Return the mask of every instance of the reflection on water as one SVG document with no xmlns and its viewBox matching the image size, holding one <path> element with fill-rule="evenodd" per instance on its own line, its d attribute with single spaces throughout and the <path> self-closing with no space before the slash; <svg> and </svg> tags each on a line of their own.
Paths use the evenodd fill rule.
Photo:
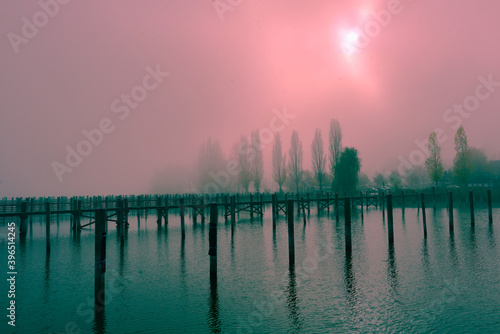
<svg viewBox="0 0 500 334">
<path fill-rule="evenodd" d="M 427 222 L 428 238 L 423 237 L 422 216 L 417 209 L 394 210 L 394 245 L 388 245 L 385 212 L 371 208 L 361 215 L 358 208 L 352 211 L 352 253 L 345 255 L 343 213 L 337 222 L 335 212 L 307 213 L 307 225 L 298 215 L 295 230 L 296 267 L 288 267 L 288 239 L 286 219 L 281 215 L 273 229 L 270 210 L 266 211 L 263 219 L 242 212 L 234 225 L 220 215 L 217 235 L 218 243 L 218 280 L 209 280 L 208 230 L 199 216 L 197 225 L 186 216 L 186 234 L 182 239 L 178 212 L 171 212 L 168 226 L 156 224 L 156 217 L 133 213 L 129 217 L 130 225 L 121 241 L 114 222 L 108 224 L 107 273 L 115 273 L 119 279 L 136 278 L 131 284 L 113 284 L 113 275 L 106 275 L 106 307 L 100 313 L 82 306 L 94 301 L 94 230 L 92 225 L 76 233 L 71 232 L 68 217 L 58 217 L 51 232 L 51 253 L 46 253 L 44 220 L 34 217 L 25 240 L 19 240 L 17 261 L 24 274 L 18 276 L 17 313 L 19 319 L 25 319 L 21 333 L 37 333 L 43 329 L 55 333 L 64 332 L 67 323 L 75 323 L 82 333 L 172 332 L 217 333 L 236 333 L 241 319 L 252 332 L 301 333 L 390 332 L 415 332 L 416 324 L 427 331 L 443 332 L 500 331 L 500 325 L 491 321 L 500 307 L 500 253 L 498 241 L 500 212 L 495 210 L 494 224 L 487 223 L 487 212 L 477 210 L 475 227 L 471 227 L 468 209 L 456 209 L 454 233 L 449 231 L 447 209 L 434 209 Z M 327 256 L 314 266 L 304 267 L 305 259 L 314 257 L 320 240 L 332 240 L 332 254 L 320 247 L 320 254 Z M 443 303 L 438 300 L 451 278 L 455 279 L 461 293 Z M 271 305 L 265 303 L 275 291 L 283 292 L 284 299 Z M 267 305 L 261 310 L 255 305 Z"/>
<path fill-rule="evenodd" d="M 94 322 L 92 330 L 94 331 L 92 332 L 98 334 L 102 334 L 106 333 L 105 326 L 106 328 L 106 317 L 104 307 L 102 311 L 97 311 L 97 309 L 94 313 Z"/>
<path fill-rule="evenodd" d="M 217 281 L 218 280 L 214 279 L 210 281 L 209 305 L 208 310 L 208 322 L 209 328 L 212 333 L 221 333 L 221 322 L 219 318 L 219 300 L 217 288 Z"/>
<path fill-rule="evenodd" d="M 302 322 L 299 307 L 299 299 L 297 293 L 296 275 L 295 270 L 295 266 L 289 266 L 289 277 L 288 275 L 289 280 L 287 288 L 287 299 L 286 299 L 288 311 L 288 317 L 291 323 L 293 329 L 292 333 L 301 333 L 302 326 Z"/>
<path fill-rule="evenodd" d="M 387 282 L 388 280 L 390 286 L 396 296 L 398 293 L 398 272 L 397 268 L 395 255 L 394 244 L 389 244 L 388 247 L 387 269 Z"/>
<path fill-rule="evenodd" d="M 347 303 L 350 308 L 354 311 L 356 307 L 356 289 L 354 273 L 353 268 L 353 264 L 352 255 L 348 252 L 345 257 L 344 271 L 345 275 L 344 281 L 345 283 L 345 290 L 347 299 Z"/>
</svg>

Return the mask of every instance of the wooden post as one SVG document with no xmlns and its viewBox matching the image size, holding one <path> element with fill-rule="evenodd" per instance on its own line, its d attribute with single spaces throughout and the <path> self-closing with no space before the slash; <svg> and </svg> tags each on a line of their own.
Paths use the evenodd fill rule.
<svg viewBox="0 0 500 334">
<path fill-rule="evenodd" d="M 416 199 L 417 210 L 417 214 L 421 213 L 420 212 L 420 210 L 421 200 L 419 203 L 419 200 L 418 195 L 416 190 L 414 190 L 415 199 Z"/>
<path fill-rule="evenodd" d="M 307 193 L 307 207 L 308 215 L 310 215 L 310 195 L 311 194 Z"/>
<path fill-rule="evenodd" d="M 360 201 L 361 213 L 361 217 L 363 221 L 364 218 L 364 210 L 363 197 L 363 193 L 361 190 L 360 195 Z"/>
<path fill-rule="evenodd" d="M 392 194 L 388 194 L 387 197 L 387 206 L 388 226 L 388 240 L 390 245 L 394 244 L 394 240 L 393 221 L 393 207 Z"/>
<path fill-rule="evenodd" d="M 161 197 L 157 195 L 156 201 L 157 213 L 157 223 L 159 227 L 161 227 L 162 221 L 162 211 L 160 207 L 161 207 Z"/>
<path fill-rule="evenodd" d="M 287 200 L 287 209 L 288 231 L 288 237 L 289 259 L 289 265 L 290 267 L 294 267 L 295 261 L 295 257 L 294 236 L 294 217 L 293 208 L 294 210 L 293 200 Z"/>
<path fill-rule="evenodd" d="M 448 205 L 449 219 L 449 228 L 450 232 L 453 232 L 454 228 L 454 224 L 453 209 L 453 194 L 450 190 L 449 195 Z"/>
<path fill-rule="evenodd" d="M 345 242 L 346 256 L 350 256 L 352 252 L 352 248 L 351 229 L 351 198 L 347 197 L 344 200 L 344 205 L 345 227 Z"/>
<path fill-rule="evenodd" d="M 95 213 L 95 283 L 95 302 L 94 307 L 97 312 L 101 312 L 104 310 L 105 298 L 105 282 L 106 260 L 106 229 L 107 222 L 106 211 L 102 209 L 98 209 Z"/>
<path fill-rule="evenodd" d="M 201 210 L 200 208 L 201 216 L 201 221 L 203 225 L 205 222 L 205 209 L 204 200 L 204 196 L 202 196 L 200 200 Z"/>
<path fill-rule="evenodd" d="M 210 280 L 212 283 L 217 281 L 217 225 L 218 211 L 218 207 L 216 203 L 211 203 L 210 208 L 210 216 L 209 239 L 209 246 L 210 266 Z"/>
<path fill-rule="evenodd" d="M 277 200 L 276 198 L 277 196 L 275 192 L 272 196 L 272 219 L 273 229 L 276 229 L 276 225 L 277 207 Z"/>
<path fill-rule="evenodd" d="M 385 214 L 386 204 L 385 193 L 383 190 L 381 193 L 381 205 L 384 216 Z"/>
<path fill-rule="evenodd" d="M 129 225 L 128 221 L 129 207 L 128 198 L 125 198 L 123 203 L 124 205 L 124 228 L 127 229 L 128 229 Z"/>
<path fill-rule="evenodd" d="M 427 236 L 427 232 L 426 215 L 425 201 L 425 197 L 424 193 L 421 193 L 421 200 L 422 214 L 423 220 L 424 238 L 428 237 Z"/>
<path fill-rule="evenodd" d="M 168 204 L 169 200 L 168 195 L 165 199 L 164 208 L 164 215 L 165 225 L 167 228 L 168 224 L 168 217 L 169 211 Z"/>
<path fill-rule="evenodd" d="M 339 219 L 339 197 L 338 193 L 335 193 L 335 210 L 336 220 L 338 223 Z M 328 202 L 328 206 L 329 208 L 329 204 Z"/>
<path fill-rule="evenodd" d="M 227 194 L 223 196 L 224 200 L 223 202 L 224 212 L 224 220 L 226 224 L 228 220 L 228 208 L 230 208 L 229 204 L 228 203 L 228 196 Z"/>
<path fill-rule="evenodd" d="M 489 222 L 489 223 L 493 223 L 492 205 L 492 198 L 491 189 L 489 189 L 487 190 L 488 204 Z"/>
<path fill-rule="evenodd" d="M 330 194 L 331 193 L 327 192 L 327 202 L 326 202 L 327 210 L 328 216 L 330 212 Z M 336 200 L 336 203 L 338 202 L 337 198 Z M 336 205 L 336 209 L 338 206 Z"/>
<path fill-rule="evenodd" d="M 253 197 L 252 193 L 251 195 L 250 193 L 250 216 L 251 220 L 253 220 L 254 212 Z"/>
<path fill-rule="evenodd" d="M 304 226 L 306 225 L 306 221 L 305 208 L 304 198 L 302 197 L 301 196 L 302 207 L 302 211 Z"/>
<path fill-rule="evenodd" d="M 76 230 L 76 205 L 75 200 L 72 196 L 70 199 L 71 221 L 71 228 L 74 233 Z"/>
<path fill-rule="evenodd" d="M 117 208 L 117 220 L 116 224 L 117 228 L 117 233 L 120 238 L 122 243 L 124 240 L 124 217 L 123 202 L 123 198 L 119 197 L 116 202 Z"/>
<path fill-rule="evenodd" d="M 403 189 L 401 195 L 402 196 L 401 201 L 402 199 L 402 212 L 404 215 L 405 207 L 405 193 Z"/>
<path fill-rule="evenodd" d="M 300 219 L 301 209 L 301 202 L 299 197 L 299 193 L 297 191 L 296 195 L 297 209 L 297 215 Z M 292 197 L 293 199 L 293 196 Z"/>
<path fill-rule="evenodd" d="M 76 214 L 75 218 L 76 222 L 76 230 L 79 231 L 81 230 L 81 226 L 82 208 L 82 202 L 81 200 L 77 200 L 76 207 Z"/>
<path fill-rule="evenodd" d="M 28 218 L 27 211 L 27 203 L 28 202 L 25 201 L 21 202 L 21 206 L 20 225 L 20 230 L 19 232 L 22 239 L 26 237 L 27 231 L 27 216 Z"/>
<path fill-rule="evenodd" d="M 197 221 L 197 209 L 196 207 L 197 203 L 197 199 L 194 195 L 192 198 L 192 214 L 193 224 L 196 225 Z"/>
<path fill-rule="evenodd" d="M 320 195 L 321 194 L 317 193 L 317 211 L 319 215 L 320 209 Z"/>
<path fill-rule="evenodd" d="M 184 198 L 180 198 L 179 202 L 180 208 L 180 213 L 181 231 L 181 237 L 183 241 L 185 238 L 185 228 L 184 211 Z"/>
<path fill-rule="evenodd" d="M 50 252 L 50 220 L 51 216 L 50 207 L 50 202 L 46 202 L 45 204 L 46 216 L 46 253 L 49 254 Z"/>
<path fill-rule="evenodd" d="M 474 205 L 473 191 L 471 189 L 469 192 L 470 214 L 471 220 L 471 226 L 474 227 L 475 225 Z"/>
<path fill-rule="evenodd" d="M 236 215 L 236 207 L 235 200 L 236 202 L 235 195 L 232 195 L 231 198 L 231 223 L 232 231 L 234 231 Z"/>
</svg>

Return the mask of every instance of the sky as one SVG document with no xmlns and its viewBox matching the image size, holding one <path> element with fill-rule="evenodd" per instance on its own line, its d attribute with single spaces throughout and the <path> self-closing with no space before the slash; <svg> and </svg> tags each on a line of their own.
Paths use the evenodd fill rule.
<svg viewBox="0 0 500 334">
<path fill-rule="evenodd" d="M 217 139 L 227 155 L 240 136 L 259 129 L 269 129 L 277 110 L 293 115 L 280 131 L 285 151 L 289 149 L 291 132 L 297 129 L 304 148 L 304 168 L 311 169 L 310 147 L 316 127 L 320 129 L 326 146 L 330 119 L 337 118 L 342 126 L 344 146 L 357 147 L 362 161 L 362 169 L 370 176 L 403 168 L 404 161 L 418 162 L 422 144 L 434 129 L 440 133 L 443 159 L 449 167 L 454 155 L 453 138 L 457 125 L 464 125 L 470 145 L 484 149 L 490 159 L 500 159 L 500 62 L 500 45 L 498 41 L 500 2 L 492 0 L 313 1 L 283 0 L 267 1 L 259 0 L 85 1 L 54 0 L 28 1 L 3 0 L 0 6 L 0 196 L 41 196 L 148 193 L 155 172 L 169 166 L 192 168 L 196 161 L 199 147 L 209 137 Z M 265 178 L 270 178 L 272 144 L 264 144 Z M 68 149 L 86 154 L 67 162 Z M 452 109 L 461 104 L 470 109 Z"/>
</svg>

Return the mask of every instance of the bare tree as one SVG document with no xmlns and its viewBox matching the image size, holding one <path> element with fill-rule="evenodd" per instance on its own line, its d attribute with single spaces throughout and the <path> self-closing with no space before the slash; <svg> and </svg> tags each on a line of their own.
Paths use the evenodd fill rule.
<svg viewBox="0 0 500 334">
<path fill-rule="evenodd" d="M 456 132 L 455 139 L 455 145 L 456 155 L 454 159 L 453 173 L 455 178 L 461 186 L 467 186 L 468 181 L 471 174 L 471 168 L 470 157 L 469 153 L 468 138 L 462 125 Z"/>
<path fill-rule="evenodd" d="M 441 149 L 439 146 L 437 137 L 436 132 L 432 132 L 429 137 L 428 145 L 429 157 L 426 161 L 425 164 L 428 175 L 432 182 L 437 185 L 441 180 L 443 176 L 444 170 L 442 162 L 441 153 Z"/>
<path fill-rule="evenodd" d="M 303 160 L 303 156 L 302 143 L 299 138 L 297 131 L 293 131 L 291 139 L 291 146 L 289 150 L 289 155 L 288 168 L 291 181 L 295 184 L 296 188 L 296 192 L 299 192 L 299 185 L 302 177 L 303 167 L 302 169 Z"/>
<path fill-rule="evenodd" d="M 252 131 L 251 136 L 252 149 L 253 157 L 249 157 L 251 158 L 250 164 L 251 162 L 251 175 L 254 185 L 256 192 L 260 192 L 260 187 L 262 180 L 264 172 L 263 152 L 260 143 L 260 138 L 259 131 Z"/>
<path fill-rule="evenodd" d="M 323 178 L 325 171 L 326 160 L 324 151 L 323 146 L 323 142 L 321 133 L 321 129 L 316 129 L 314 139 L 311 146 L 313 171 L 314 171 L 317 182 L 321 191 L 323 184 Z"/>
<path fill-rule="evenodd" d="M 332 174 L 332 178 L 334 178 L 335 167 L 339 160 L 342 153 L 342 130 L 339 121 L 336 119 L 332 119 L 330 123 L 329 138 L 329 151 L 330 169 Z"/>
<path fill-rule="evenodd" d="M 284 156 L 282 153 L 282 148 L 280 136 L 278 132 L 275 135 L 274 139 L 272 156 L 273 170 L 273 178 L 275 182 L 279 185 L 280 192 L 282 192 L 282 187 L 285 182 L 287 177 L 286 164 L 286 153 Z"/>
<path fill-rule="evenodd" d="M 233 159 L 238 162 L 239 169 L 238 178 L 238 183 L 247 193 L 251 179 L 251 172 L 250 145 L 247 136 L 242 135 L 239 142 L 233 147 L 232 154 Z"/>
</svg>

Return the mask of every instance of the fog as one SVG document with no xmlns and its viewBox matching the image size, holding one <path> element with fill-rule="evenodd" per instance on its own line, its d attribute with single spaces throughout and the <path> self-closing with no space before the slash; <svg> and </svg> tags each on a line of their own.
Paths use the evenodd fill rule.
<svg viewBox="0 0 500 334">
<path fill-rule="evenodd" d="M 307 2 L 295 0 L 257 1 L 84 1 L 37 1 L 23 2 L 4 0 L 0 7 L 0 196 L 90 195 L 147 193 L 154 190 L 153 178 L 162 171 L 171 171 L 172 179 L 189 178 L 187 171 L 195 168 L 200 146 L 210 137 L 218 141 L 226 159 L 242 134 L 249 136 L 252 130 L 267 129 L 280 132 L 284 152 L 288 152 L 292 131 L 297 130 L 304 148 L 304 168 L 311 169 L 311 146 L 316 128 L 322 130 L 323 140 L 327 144 L 330 119 L 337 118 L 342 127 L 344 145 L 358 148 L 363 171 L 371 177 L 377 172 L 389 172 L 400 167 L 402 159 L 414 160 L 432 131 L 440 132 L 443 161 L 449 168 L 455 152 L 453 138 L 459 125 L 464 125 L 471 146 L 483 149 L 490 159 L 500 159 L 500 62 L 500 49 L 498 41 L 500 2 L 494 0 L 476 1 L 325 1 Z M 264 178 L 270 185 L 272 143 L 263 142 Z M 353 55 L 346 51 L 346 44 L 354 31 L 369 29 L 370 25 L 380 27 L 351 45 Z M 67 162 L 68 148 L 86 154 Z M 290 115 L 285 122 L 278 115 Z M 43 9 L 51 15 L 38 15 Z"/>
</svg>

